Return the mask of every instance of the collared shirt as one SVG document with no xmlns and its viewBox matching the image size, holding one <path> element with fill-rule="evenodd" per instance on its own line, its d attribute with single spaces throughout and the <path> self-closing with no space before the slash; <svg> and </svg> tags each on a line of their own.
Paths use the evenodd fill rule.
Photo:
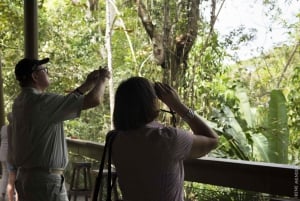
<svg viewBox="0 0 300 201">
<path fill-rule="evenodd" d="M 84 96 L 81 96 L 75 93 L 71 93 L 65 96 L 51 93 L 41 93 L 35 89 L 27 87 L 23 89 L 14 102 L 12 111 L 13 115 L 12 128 L 12 143 L 13 161 L 17 167 L 30 168 L 36 167 L 49 168 L 65 168 L 68 161 L 68 155 L 65 137 L 63 127 L 63 121 L 75 118 L 80 116 Z"/>
<path fill-rule="evenodd" d="M 183 201 L 183 189 L 184 173 L 183 160 L 187 158 L 191 149 L 193 140 L 191 135 L 186 131 L 171 127 L 166 127 L 156 122 L 151 122 L 144 127 L 136 130 L 121 132 L 123 131 L 117 131 L 118 133 L 112 145 L 112 157 L 118 174 L 119 182 L 124 201 L 136 201 Z"/>
</svg>

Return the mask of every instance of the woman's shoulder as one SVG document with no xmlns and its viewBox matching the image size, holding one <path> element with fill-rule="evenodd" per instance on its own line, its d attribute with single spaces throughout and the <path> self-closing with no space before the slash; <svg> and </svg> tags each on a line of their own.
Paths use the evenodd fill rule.
<svg viewBox="0 0 300 201">
<path fill-rule="evenodd" d="M 182 129 L 173 127 L 172 126 L 168 126 L 158 122 L 152 122 L 151 124 L 146 127 L 147 133 L 151 133 L 153 135 L 157 135 L 163 138 L 169 138 L 167 139 L 176 138 L 181 135 L 185 135 L 189 132 Z"/>
<path fill-rule="evenodd" d="M 121 135 L 125 137 L 127 136 L 130 137 L 137 137 L 156 138 L 163 138 L 172 139 L 176 138 L 181 135 L 187 135 L 189 132 L 179 128 L 177 128 L 170 126 L 165 125 L 157 121 L 153 121 L 138 129 L 127 131 L 120 131 L 114 130 L 113 133 L 114 131 L 117 135 Z"/>
</svg>

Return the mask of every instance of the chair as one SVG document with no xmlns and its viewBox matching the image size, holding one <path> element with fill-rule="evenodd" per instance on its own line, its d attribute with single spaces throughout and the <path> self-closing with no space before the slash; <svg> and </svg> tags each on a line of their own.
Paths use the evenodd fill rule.
<svg viewBox="0 0 300 201">
<path fill-rule="evenodd" d="M 90 197 L 92 192 L 91 173 L 90 171 L 91 167 L 91 163 L 87 162 L 73 162 L 72 164 L 73 170 L 70 186 L 68 193 L 68 197 L 70 201 L 71 201 L 71 197 L 73 194 L 74 198 L 74 201 L 76 201 L 78 195 L 79 196 L 85 196 L 85 201 L 88 201 L 88 197 Z M 81 179 L 83 175 L 83 182 L 79 180 L 81 180 Z"/>
</svg>

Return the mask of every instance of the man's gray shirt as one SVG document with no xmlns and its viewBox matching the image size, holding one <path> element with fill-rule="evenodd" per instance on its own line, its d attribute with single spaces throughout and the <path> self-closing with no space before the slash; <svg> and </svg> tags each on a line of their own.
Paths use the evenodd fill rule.
<svg viewBox="0 0 300 201">
<path fill-rule="evenodd" d="M 84 96 L 81 96 L 75 93 L 71 93 L 65 96 L 49 93 L 41 93 L 33 88 L 23 88 L 21 92 L 15 100 L 13 105 L 12 140 L 13 161 L 17 167 L 30 168 L 40 167 L 45 168 L 65 168 L 68 161 L 68 154 L 63 127 L 63 121 L 75 118 L 80 116 Z"/>
</svg>

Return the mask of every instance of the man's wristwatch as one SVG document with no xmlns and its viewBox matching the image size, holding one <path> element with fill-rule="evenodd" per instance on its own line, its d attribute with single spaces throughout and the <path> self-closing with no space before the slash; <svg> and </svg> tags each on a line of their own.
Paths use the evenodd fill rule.
<svg viewBox="0 0 300 201">
<path fill-rule="evenodd" d="M 192 109 L 188 109 L 188 110 L 184 116 L 182 117 L 184 121 L 188 121 L 192 119 L 194 119 L 195 115 L 195 113 Z"/>
</svg>

